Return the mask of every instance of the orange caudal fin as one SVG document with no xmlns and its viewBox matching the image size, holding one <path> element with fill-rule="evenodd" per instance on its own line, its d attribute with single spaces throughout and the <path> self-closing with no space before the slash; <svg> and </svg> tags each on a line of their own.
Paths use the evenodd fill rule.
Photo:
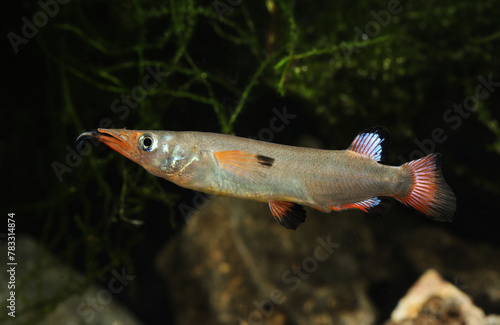
<svg viewBox="0 0 500 325">
<path fill-rule="evenodd" d="M 407 189 L 402 191 L 403 193 L 396 197 L 398 200 L 435 220 L 444 221 L 451 221 L 456 208 L 456 200 L 455 196 L 443 177 L 440 168 L 440 154 L 431 154 L 423 158 L 406 163 L 400 167 L 405 171 L 408 178 Z"/>
</svg>

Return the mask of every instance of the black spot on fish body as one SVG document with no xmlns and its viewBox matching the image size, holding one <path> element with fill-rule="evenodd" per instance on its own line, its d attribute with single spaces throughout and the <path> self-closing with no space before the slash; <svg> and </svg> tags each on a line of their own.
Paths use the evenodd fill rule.
<svg viewBox="0 0 500 325">
<path fill-rule="evenodd" d="M 257 155 L 258 162 L 262 165 L 267 167 L 271 167 L 276 159 L 269 157 L 261 155 Z"/>
</svg>

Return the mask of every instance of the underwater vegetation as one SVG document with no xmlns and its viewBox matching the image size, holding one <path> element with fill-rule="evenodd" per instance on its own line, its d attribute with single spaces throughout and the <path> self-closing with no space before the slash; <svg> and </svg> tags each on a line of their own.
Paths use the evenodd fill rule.
<svg viewBox="0 0 500 325">
<path fill-rule="evenodd" d="M 2 142 L 2 170 L 10 190 L 1 212 L 15 212 L 18 218 L 17 232 L 31 235 L 66 264 L 80 270 L 84 277 L 73 289 L 63 288 L 50 299 L 30 299 L 25 308 L 48 314 L 69 295 L 80 293 L 92 283 L 108 283 L 111 271 L 125 267 L 130 274 L 147 276 L 155 273 L 151 262 L 162 245 L 185 228 L 187 214 L 204 206 L 205 199 L 152 176 L 136 165 L 100 146 L 91 146 L 77 156 L 72 144 L 81 132 L 104 128 L 218 132 L 295 145 L 303 135 L 313 136 L 327 149 L 345 149 L 360 129 L 381 124 L 391 130 L 393 142 L 389 161 L 393 166 L 435 152 L 442 152 L 442 171 L 457 197 L 457 213 L 449 229 L 466 242 L 500 243 L 497 230 L 499 202 L 500 108 L 500 4 L 494 1 L 303 1 L 281 0 L 251 1 L 156 1 L 152 0 L 114 1 L 46 1 L 34 2 L 9 1 L 9 14 L 2 24 L 9 48 L 1 69 L 10 80 L 2 117 L 9 138 Z M 148 314 L 167 313 L 164 305 L 147 310 L 138 303 L 133 311 L 147 322 Z M 138 281 L 132 281 L 129 290 L 134 302 L 149 295 Z M 329 214 L 324 218 L 342 218 L 342 214 Z M 404 208 L 394 208 L 395 213 L 403 213 Z M 44 270 L 40 266 L 31 277 Z"/>
</svg>

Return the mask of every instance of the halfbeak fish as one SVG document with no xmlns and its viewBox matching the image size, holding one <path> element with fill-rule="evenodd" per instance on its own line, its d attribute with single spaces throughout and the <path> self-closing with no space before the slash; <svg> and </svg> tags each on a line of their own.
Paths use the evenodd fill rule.
<svg viewBox="0 0 500 325">
<path fill-rule="evenodd" d="M 324 212 L 358 209 L 379 217 L 387 211 L 391 197 L 435 220 L 451 221 L 456 208 L 456 198 L 443 177 L 440 168 L 440 154 L 434 154 L 397 166 L 382 165 L 387 154 L 390 140 L 388 131 L 384 127 L 369 128 L 357 135 L 348 150 L 324 150 L 281 145 L 228 135 L 211 133 L 112 129 L 100 129 L 80 135 L 77 140 L 77 150 L 88 139 L 98 140 L 143 167 L 152 174 L 186 188 L 211 194 L 249 199 L 268 203 L 272 214 L 281 225 L 288 229 L 296 229 L 305 219 L 306 213 L 302 206 L 306 205 Z"/>
</svg>

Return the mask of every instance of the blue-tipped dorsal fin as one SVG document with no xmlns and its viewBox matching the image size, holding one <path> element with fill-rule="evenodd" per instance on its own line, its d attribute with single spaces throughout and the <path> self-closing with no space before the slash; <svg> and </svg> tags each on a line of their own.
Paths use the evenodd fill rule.
<svg viewBox="0 0 500 325">
<path fill-rule="evenodd" d="M 390 135 L 388 131 L 383 127 L 374 127 L 365 130 L 358 134 L 348 149 L 357 153 L 369 156 L 378 162 L 384 162 L 386 159 L 390 145 Z"/>
</svg>

